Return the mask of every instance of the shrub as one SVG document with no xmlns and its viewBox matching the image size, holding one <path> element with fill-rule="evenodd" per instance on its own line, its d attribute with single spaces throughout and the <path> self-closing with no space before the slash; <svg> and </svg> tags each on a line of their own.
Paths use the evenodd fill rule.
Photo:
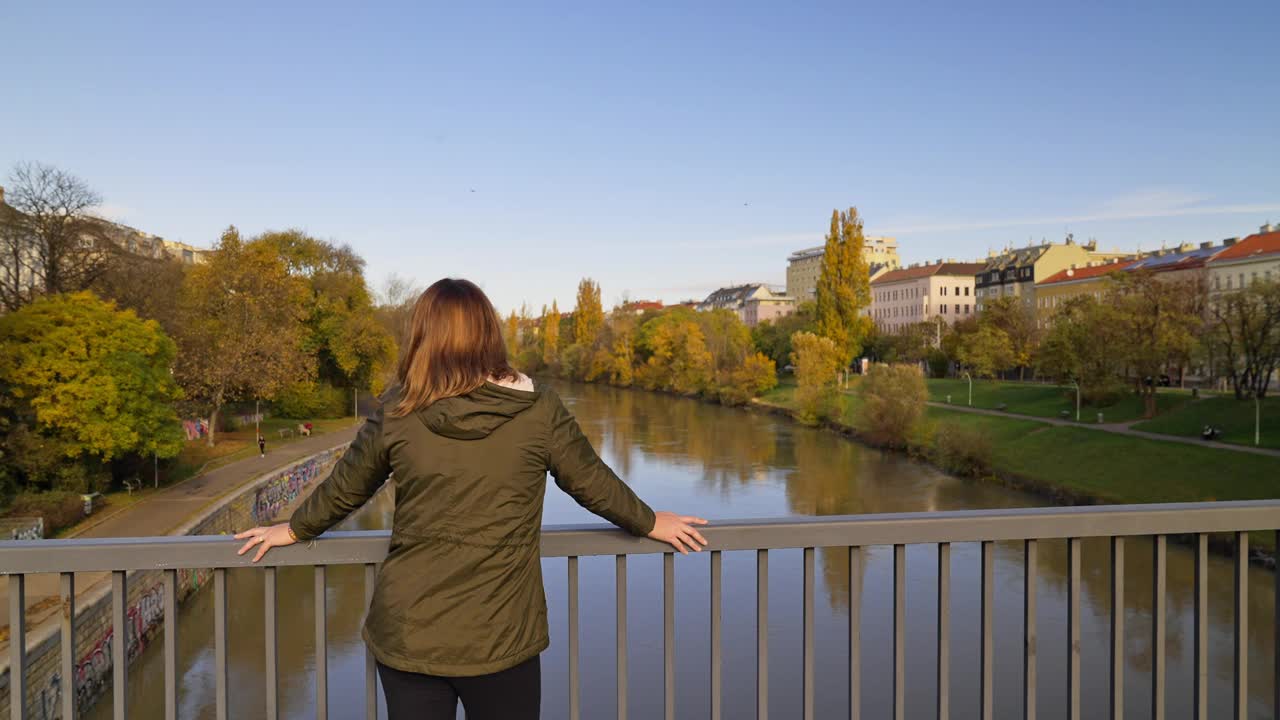
<svg viewBox="0 0 1280 720">
<path fill-rule="evenodd" d="M 955 422 L 943 422 L 938 427 L 934 436 L 934 452 L 937 463 L 950 473 L 962 476 L 979 476 L 990 471 L 992 464 L 992 447 L 986 435 L 974 427 Z"/>
<path fill-rule="evenodd" d="M 721 402 L 728 405 L 738 405 L 745 404 L 753 398 L 771 389 L 777 385 L 776 367 L 774 361 L 761 353 L 758 352 L 747 356 L 740 366 L 723 374 L 718 389 L 718 396 Z"/>
<path fill-rule="evenodd" d="M 946 378 L 950 365 L 950 360 L 946 354 L 940 349 L 934 348 L 929 351 L 926 360 L 928 367 L 929 374 L 931 378 Z"/>
<path fill-rule="evenodd" d="M 303 382 L 287 386 L 275 399 L 275 410 L 280 417 L 298 419 L 333 418 L 346 416 L 350 409 L 349 403 L 351 399 L 349 391 L 325 384 L 312 382 Z"/>
<path fill-rule="evenodd" d="M 832 340 L 807 332 L 797 332 L 792 337 L 792 360 L 798 382 L 796 397 L 798 408 L 798 419 L 808 424 L 814 424 L 838 416 L 841 411 L 842 399 L 835 385 L 836 376 L 843 364 L 841 351 Z"/>
<path fill-rule="evenodd" d="M 855 428 L 872 443 L 888 447 L 903 448 L 908 446 L 924 415 L 927 397 L 927 389 L 919 367 L 912 365 L 886 365 L 878 364 L 871 367 L 856 389 L 858 404 L 854 422 Z"/>
<path fill-rule="evenodd" d="M 5 515 L 13 517 L 43 517 L 46 538 L 62 529 L 73 525 L 83 517 L 84 503 L 79 493 L 63 491 L 38 492 L 27 492 L 18 494 Z"/>
</svg>

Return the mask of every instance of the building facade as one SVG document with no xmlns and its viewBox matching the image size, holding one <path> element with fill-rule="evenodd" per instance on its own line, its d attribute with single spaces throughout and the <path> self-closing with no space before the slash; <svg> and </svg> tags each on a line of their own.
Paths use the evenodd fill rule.
<svg viewBox="0 0 1280 720">
<path fill-rule="evenodd" d="M 999 297 L 1012 296 L 1021 298 L 1029 307 L 1035 307 L 1036 284 L 1070 267 L 1081 268 L 1113 260 L 1127 259 L 1130 255 L 1119 251 L 1099 252 L 1095 243 L 1077 244 L 1069 235 L 1065 243 L 1047 243 L 1019 249 L 1011 249 L 999 254 L 992 253 L 975 279 L 975 290 L 979 313 L 986 303 Z"/>
<path fill-rule="evenodd" d="M 793 298 L 798 302 L 811 301 L 815 299 L 816 287 L 821 271 L 822 258 L 825 253 L 825 246 L 819 246 L 793 252 L 788 258 L 786 281 L 786 295 Z M 901 266 L 896 239 L 892 237 L 866 236 L 863 254 L 872 277 L 887 270 L 894 270 Z"/>
<path fill-rule="evenodd" d="M 748 284 L 717 289 L 696 306 L 699 311 L 726 309 L 733 311 L 746 325 L 754 327 L 759 322 L 791 314 L 795 308 L 795 299 L 785 294 L 776 292 L 764 284 Z"/>
<path fill-rule="evenodd" d="M 1280 280 L 1280 229 L 1269 224 L 1261 227 L 1260 232 L 1249 236 L 1239 242 L 1226 241 L 1226 245 L 1207 262 L 1209 288 L 1211 292 L 1225 292 L 1241 289 L 1254 282 Z"/>
<path fill-rule="evenodd" d="M 886 272 L 871 282 L 871 295 L 870 316 L 879 328 L 887 332 L 897 332 L 909 325 L 926 321 L 939 321 L 951 325 L 976 313 L 975 276 L 984 267 L 984 263 L 960 263 L 947 261 L 924 265 L 916 265 Z"/>
<path fill-rule="evenodd" d="M 1116 274 L 1122 273 L 1137 262 L 1133 260 L 1121 261 L 1116 260 L 1077 268 L 1073 266 L 1058 272 L 1036 284 L 1034 297 L 1037 328 L 1046 328 L 1050 326 L 1053 316 L 1064 303 L 1071 298 L 1088 295 L 1092 296 L 1097 300 L 1102 300 L 1114 281 Z"/>
</svg>

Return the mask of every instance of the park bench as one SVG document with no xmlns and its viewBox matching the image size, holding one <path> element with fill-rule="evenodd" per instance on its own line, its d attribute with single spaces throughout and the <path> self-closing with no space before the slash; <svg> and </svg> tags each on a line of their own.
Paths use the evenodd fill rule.
<svg viewBox="0 0 1280 720">
<path fill-rule="evenodd" d="M 1062 419 L 1070 419 L 1072 414 L 1070 410 L 1062 410 L 1059 414 Z"/>
<path fill-rule="evenodd" d="M 999 411 L 1003 412 L 1007 410 L 1007 404 L 1005 403 L 1001 403 L 997 405 L 995 409 Z"/>
<path fill-rule="evenodd" d="M 290 428 L 282 428 L 278 430 L 280 438 L 282 439 L 293 434 L 293 430 Z"/>
</svg>

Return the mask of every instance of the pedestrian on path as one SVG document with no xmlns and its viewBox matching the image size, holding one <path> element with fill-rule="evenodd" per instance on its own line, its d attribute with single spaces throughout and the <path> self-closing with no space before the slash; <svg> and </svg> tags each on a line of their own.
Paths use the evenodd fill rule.
<svg viewBox="0 0 1280 720">
<path fill-rule="evenodd" d="M 260 456 L 265 458 L 265 443 L 266 445 L 265 437 L 259 433 L 257 442 L 260 450 Z"/>
<path fill-rule="evenodd" d="M 550 644 L 539 553 L 542 509 L 547 473 L 581 505 L 634 535 L 651 537 L 686 554 L 707 544 L 697 527 L 707 520 L 669 512 L 654 512 L 602 461 L 556 393 L 514 370 L 509 364 L 500 321 L 487 296 L 472 282 L 445 278 L 424 291 L 413 310 L 409 335 L 393 386 L 332 471 L 284 524 L 243 531 L 241 554 L 256 550 L 255 562 L 270 549 L 310 540 L 333 527 L 372 497 L 394 469 L 396 506 L 389 553 L 378 574 L 362 637 L 376 659 L 391 720 L 453 720 L 460 700 L 469 720 L 530 720 L 540 717 L 540 653 Z"/>
</svg>

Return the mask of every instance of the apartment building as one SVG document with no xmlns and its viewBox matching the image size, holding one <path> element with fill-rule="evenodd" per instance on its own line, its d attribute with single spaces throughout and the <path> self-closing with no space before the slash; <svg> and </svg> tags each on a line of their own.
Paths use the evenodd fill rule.
<svg viewBox="0 0 1280 720">
<path fill-rule="evenodd" d="M 1070 267 L 1085 267 L 1114 260 L 1126 259 L 1131 255 L 1117 251 L 1099 252 L 1094 241 L 1079 245 L 1069 235 L 1064 243 L 1045 243 L 988 255 L 988 259 L 975 278 L 975 289 L 979 313 L 985 302 L 1008 295 L 1018 297 L 1034 308 L 1036 284 Z"/>
<path fill-rule="evenodd" d="M 1259 232 L 1239 241 L 1227 240 L 1224 247 L 1206 262 L 1210 292 L 1224 292 L 1243 288 L 1254 282 L 1280 279 L 1280 229 L 1268 223 L 1262 226 Z"/>
<path fill-rule="evenodd" d="M 786 281 L 786 295 L 793 298 L 798 302 L 811 301 L 815 299 L 817 283 L 821 273 L 822 259 L 825 253 L 825 245 L 792 252 L 788 258 Z M 887 271 L 901 267 L 896 239 L 892 237 L 865 236 L 863 255 L 868 265 L 872 278 Z"/>
<path fill-rule="evenodd" d="M 758 283 L 721 288 L 713 292 L 696 307 L 701 311 L 720 309 L 728 309 L 736 313 L 746 325 L 753 327 L 760 322 L 788 315 L 794 312 L 796 302 L 794 298 L 775 291 L 764 284 Z"/>
<path fill-rule="evenodd" d="M 886 272 L 871 282 L 871 295 L 870 316 L 877 326 L 888 332 L 896 332 L 909 325 L 925 321 L 941 321 L 951 325 L 976 313 L 975 277 L 984 267 L 984 263 L 963 263 L 950 260 L 926 264 L 915 265 Z"/>
</svg>

